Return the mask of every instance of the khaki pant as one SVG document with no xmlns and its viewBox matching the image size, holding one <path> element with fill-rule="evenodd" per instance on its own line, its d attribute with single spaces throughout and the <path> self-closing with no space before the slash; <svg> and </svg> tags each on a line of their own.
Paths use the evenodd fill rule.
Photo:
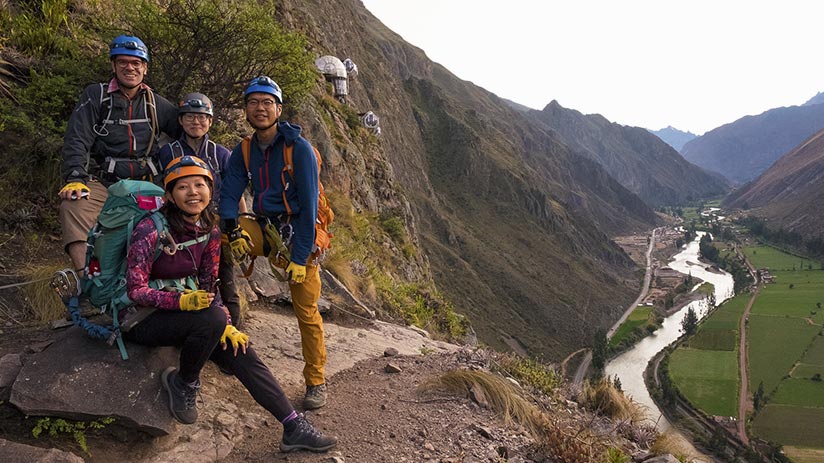
<svg viewBox="0 0 824 463">
<path fill-rule="evenodd" d="M 69 244 L 80 241 L 85 242 L 89 232 L 96 222 L 108 195 L 107 188 L 97 181 L 93 180 L 86 183 L 90 190 L 90 194 L 87 199 L 67 200 L 62 200 L 59 209 L 59 219 L 61 224 L 62 234 L 62 241 L 65 250 Z"/>
<path fill-rule="evenodd" d="M 321 292 L 321 283 L 319 273 L 319 267 L 315 265 L 307 265 L 307 275 L 303 283 L 299 284 L 290 283 L 290 290 L 293 306 L 298 322 L 301 335 L 302 352 L 305 362 L 305 366 L 303 372 L 307 386 L 319 385 L 325 382 L 324 369 L 326 361 L 326 352 L 324 338 L 322 318 L 318 310 L 317 302 Z"/>
</svg>

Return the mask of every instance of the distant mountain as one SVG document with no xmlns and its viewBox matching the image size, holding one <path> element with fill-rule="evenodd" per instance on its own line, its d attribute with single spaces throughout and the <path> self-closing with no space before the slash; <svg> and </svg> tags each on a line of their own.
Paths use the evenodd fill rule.
<svg viewBox="0 0 824 463">
<path fill-rule="evenodd" d="M 824 92 L 819 92 L 812 98 L 803 104 L 803 106 L 807 106 L 824 103 Z"/>
<path fill-rule="evenodd" d="M 725 206 L 746 209 L 754 209 L 755 214 L 767 219 L 768 227 L 775 230 L 782 228 L 789 231 L 794 231 L 806 236 L 819 236 L 824 226 L 824 130 L 818 132 L 778 160 L 756 180 L 733 192 L 724 201 Z"/>
<path fill-rule="evenodd" d="M 597 114 L 585 115 L 576 110 L 563 108 L 558 102 L 553 100 L 541 111 L 532 111 L 532 119 L 557 133 L 570 148 L 598 162 L 623 186 L 639 196 L 652 207 L 668 204 L 680 204 L 697 199 L 725 194 L 729 183 L 720 175 L 708 172 L 688 162 L 670 146 L 644 129 L 616 124 Z"/>
<path fill-rule="evenodd" d="M 682 148 L 681 153 L 688 161 L 721 174 L 735 183 L 745 183 L 756 178 L 776 161 L 781 156 L 824 127 L 824 104 L 812 104 L 803 106 L 795 106 L 772 109 L 755 116 L 747 116 L 717 128 L 689 142 Z"/>
<path fill-rule="evenodd" d="M 659 130 L 647 130 L 649 131 L 674 148 L 675 150 L 680 152 L 684 145 L 688 142 L 697 137 L 697 135 L 690 132 L 685 132 L 670 126 Z"/>
</svg>

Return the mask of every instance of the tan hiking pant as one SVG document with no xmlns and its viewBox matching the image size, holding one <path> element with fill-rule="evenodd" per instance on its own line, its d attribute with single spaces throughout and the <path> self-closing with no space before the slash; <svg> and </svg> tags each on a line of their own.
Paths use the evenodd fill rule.
<svg viewBox="0 0 824 463">
<path fill-rule="evenodd" d="M 290 291 L 292 299 L 293 308 L 297 318 L 301 335 L 302 352 L 305 362 L 305 366 L 303 372 L 307 387 L 325 383 L 324 369 L 326 362 L 326 353 L 322 319 L 317 304 L 321 291 L 321 282 L 319 274 L 319 267 L 315 265 L 307 265 L 307 274 L 303 283 L 297 284 L 290 282 Z"/>
</svg>

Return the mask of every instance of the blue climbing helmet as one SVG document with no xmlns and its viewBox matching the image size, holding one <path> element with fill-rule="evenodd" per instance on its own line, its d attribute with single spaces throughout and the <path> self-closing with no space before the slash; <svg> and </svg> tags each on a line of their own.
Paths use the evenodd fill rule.
<svg viewBox="0 0 824 463">
<path fill-rule="evenodd" d="M 252 93 L 266 93 L 272 95 L 276 98 L 278 104 L 282 104 L 283 101 L 282 96 L 282 92 L 279 86 L 270 78 L 266 76 L 260 76 L 251 80 L 244 93 L 245 100 Z"/>
<path fill-rule="evenodd" d="M 120 35 L 113 39 L 109 46 L 110 50 L 109 54 L 110 59 L 114 59 L 115 56 L 122 55 L 132 56 L 140 58 L 147 62 L 149 61 L 148 49 L 144 42 L 140 39 L 138 37 L 126 35 Z"/>
</svg>

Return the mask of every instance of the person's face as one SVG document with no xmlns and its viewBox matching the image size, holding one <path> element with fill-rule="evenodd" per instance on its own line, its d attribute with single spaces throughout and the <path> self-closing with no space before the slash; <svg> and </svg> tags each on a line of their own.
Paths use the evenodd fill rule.
<svg viewBox="0 0 824 463">
<path fill-rule="evenodd" d="M 179 119 L 180 123 L 185 133 L 190 137 L 196 139 L 203 137 L 210 129 L 212 122 L 212 117 L 207 114 L 201 113 L 187 113 L 179 115 Z"/>
<path fill-rule="evenodd" d="M 112 68 L 120 84 L 127 88 L 134 88 L 141 84 L 147 71 L 147 63 L 143 60 L 137 57 L 125 55 L 117 55 L 112 62 Z"/>
<path fill-rule="evenodd" d="M 245 109 L 248 122 L 256 129 L 267 129 L 275 123 L 280 115 L 282 110 L 282 105 L 278 104 L 274 96 L 267 93 L 253 93 L 248 96 L 245 105 Z"/>
<path fill-rule="evenodd" d="M 171 193 L 167 192 L 167 199 L 171 200 L 178 208 L 191 215 L 198 215 L 208 206 L 211 200 L 211 192 L 206 178 L 198 174 L 178 179 L 172 188 Z"/>
</svg>

